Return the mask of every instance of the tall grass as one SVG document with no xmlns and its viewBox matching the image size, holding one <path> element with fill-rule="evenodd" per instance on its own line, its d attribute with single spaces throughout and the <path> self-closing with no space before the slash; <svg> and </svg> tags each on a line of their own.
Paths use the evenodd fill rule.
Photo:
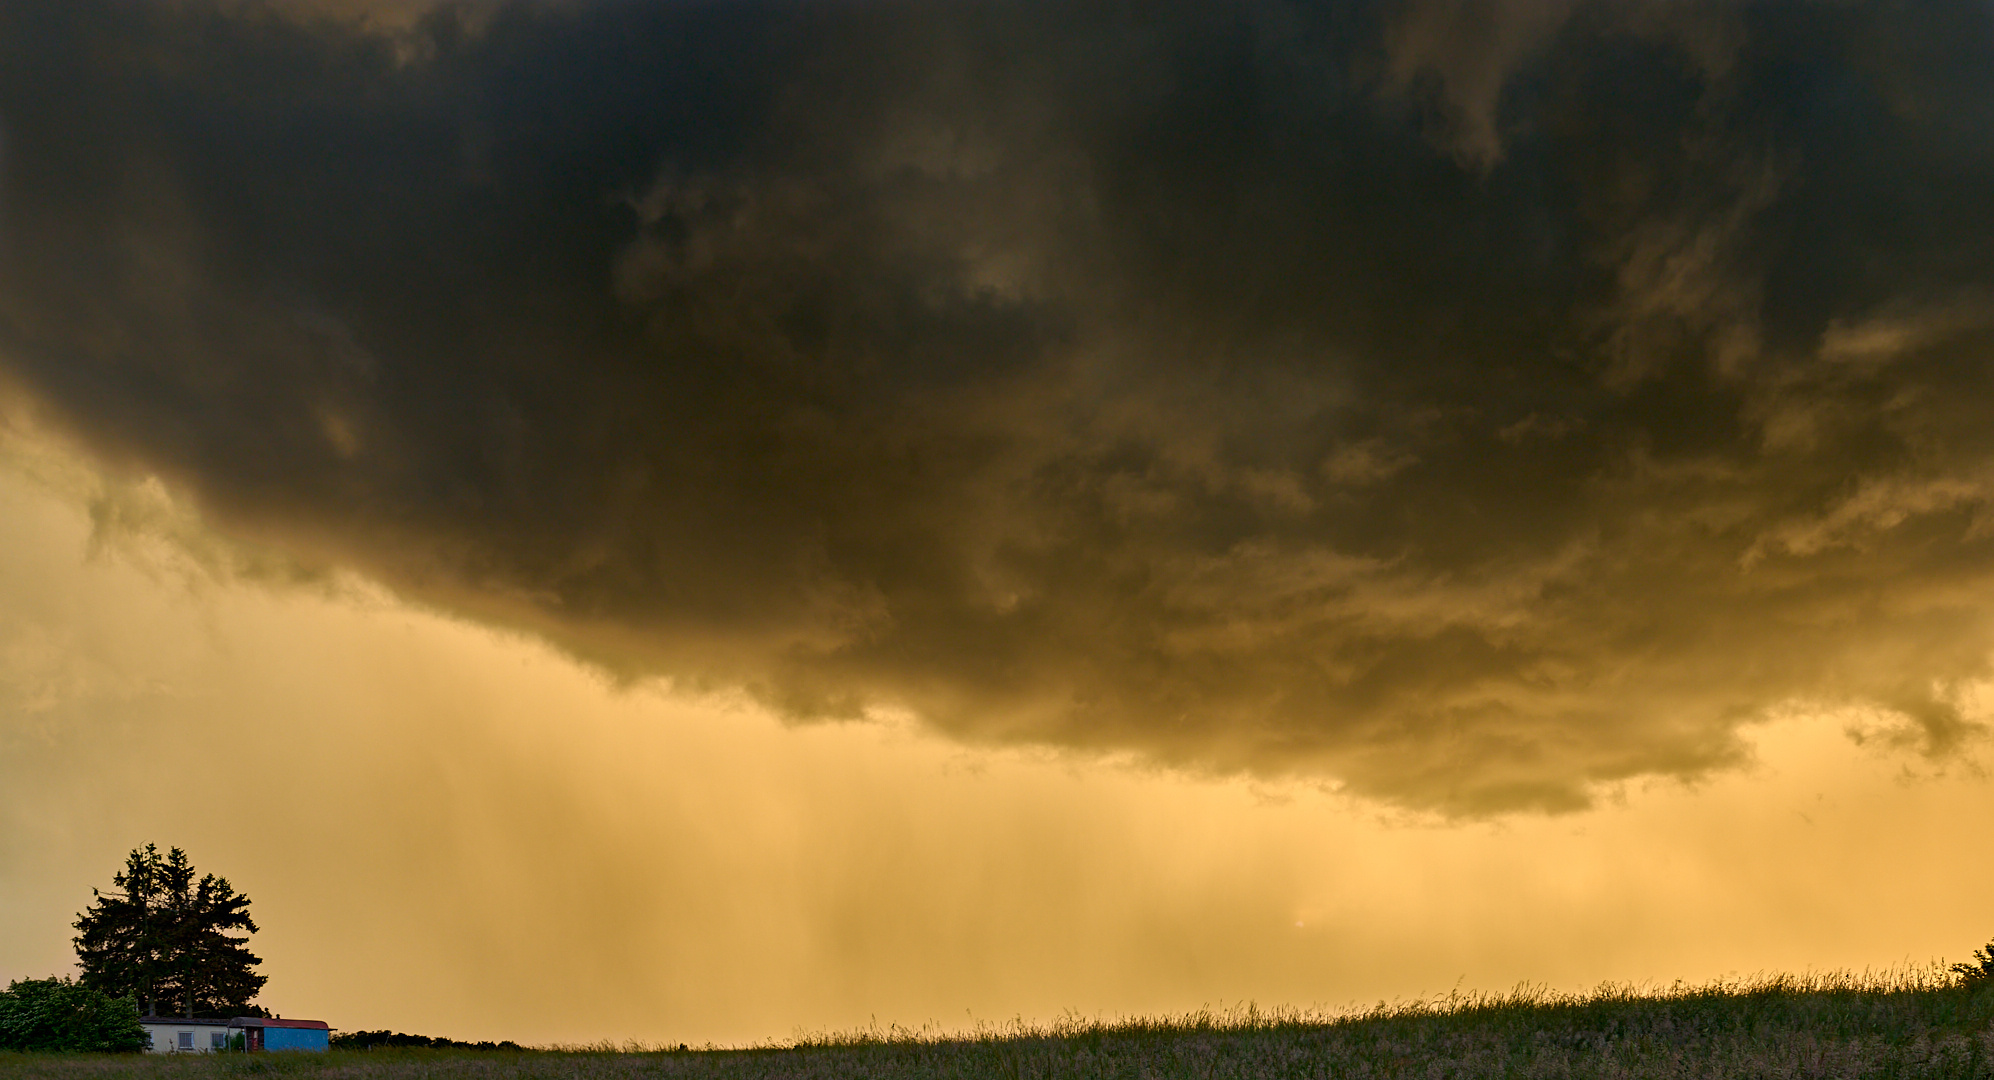
<svg viewBox="0 0 1994 1080">
<path fill-rule="evenodd" d="M 414 1050 L 204 1057 L 0 1056 L 0 1072 L 33 1080 L 204 1080 L 256 1076 L 367 1080 L 508 1080 L 637 1080 L 641 1078 L 906 1078 L 910 1080 L 1082 1078 L 1333 1078 L 1337 1080 L 1511 1078 L 1994 1078 L 1994 985 L 1963 986 L 1937 967 L 1854 974 L 1774 975 L 1699 985 L 1607 986 L 1576 995 L 1528 986 L 1498 994 L 1456 994 L 1342 1010 L 1265 1010 L 1250 1005 L 1171 1016 L 1098 1020 L 1072 1016 L 1044 1025 L 983 1025 L 968 1031 L 887 1029 L 805 1035 L 780 1045 L 686 1051 L 608 1044 L 518 1052 Z"/>
</svg>

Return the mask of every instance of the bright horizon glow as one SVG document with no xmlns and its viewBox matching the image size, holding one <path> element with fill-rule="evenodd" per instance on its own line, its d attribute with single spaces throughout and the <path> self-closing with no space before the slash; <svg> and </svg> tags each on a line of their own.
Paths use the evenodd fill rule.
<svg viewBox="0 0 1994 1080">
<path fill-rule="evenodd" d="M 1793 707 L 1750 730 L 1757 763 L 1695 784 L 1630 783 L 1586 813 L 1451 823 L 1381 810 L 1308 784 L 1200 777 L 1050 751 L 964 749 L 903 720 L 793 727 L 740 700 L 615 685 L 539 643 L 412 607 L 358 580 L 325 587 L 269 587 L 206 577 L 157 535 L 94 543 L 87 502 L 104 482 L 77 458 L 16 442 L 0 482 L 0 911 L 0 980 L 70 971 L 69 924 L 135 845 L 178 845 L 252 897 L 270 1009 L 352 1030 L 385 1028 L 465 1039 L 753 1043 L 814 1031 L 1182 1012 L 1209 1005 L 1328 1007 L 1526 982 L 1579 990 L 1606 981 L 1663 984 L 1758 972 L 1878 968 L 1959 958 L 1994 931 L 1984 907 L 1994 870 L 1962 849 L 1956 824 L 1994 813 L 1994 794 L 1977 766 L 1932 773 L 1847 738 L 1854 717 Z"/>
</svg>

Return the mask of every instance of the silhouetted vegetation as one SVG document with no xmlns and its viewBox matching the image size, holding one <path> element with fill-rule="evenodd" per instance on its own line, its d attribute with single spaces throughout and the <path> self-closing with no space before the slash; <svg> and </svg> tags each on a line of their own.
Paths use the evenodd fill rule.
<svg viewBox="0 0 1994 1080">
<path fill-rule="evenodd" d="M 13 981 L 0 996 L 0 1050 L 118 1053 L 140 1051 L 146 1044 L 146 1033 L 138 1023 L 136 1005 L 131 999 L 110 997 L 97 990 L 71 980 L 53 978 Z"/>
<path fill-rule="evenodd" d="M 380 1048 L 401 1049 L 437 1049 L 499 1051 L 521 1051 L 523 1047 L 509 1040 L 498 1042 L 487 1041 L 469 1042 L 440 1037 L 431 1037 L 381 1030 L 333 1034 L 330 1039 L 331 1048 L 341 1050 L 372 1050 Z"/>
<path fill-rule="evenodd" d="M 1988 945 L 1974 951 L 1971 961 L 1952 964 L 1949 970 L 1959 977 L 1962 983 L 1970 985 L 1984 983 L 1994 980 L 1994 941 L 1990 941 Z"/>
<path fill-rule="evenodd" d="M 114 892 L 93 891 L 93 902 L 74 924 L 79 933 L 74 940 L 83 983 L 108 995 L 135 999 L 151 1015 L 160 1007 L 187 1016 L 233 1016 L 261 1014 L 250 1004 L 268 979 L 252 969 L 262 961 L 247 950 L 245 938 L 231 937 L 228 930 L 258 931 L 248 912 L 249 898 L 235 891 L 227 879 L 210 874 L 197 879 L 187 855 L 176 846 L 162 857 L 153 844 L 130 852 L 125 868 L 113 876 Z"/>
</svg>

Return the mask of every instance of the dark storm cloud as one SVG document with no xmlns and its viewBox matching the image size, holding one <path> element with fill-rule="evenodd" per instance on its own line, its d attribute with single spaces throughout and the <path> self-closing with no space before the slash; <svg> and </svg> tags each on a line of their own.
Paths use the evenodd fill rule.
<svg viewBox="0 0 1994 1080">
<path fill-rule="evenodd" d="M 801 718 L 903 706 L 958 737 L 1131 752 L 1170 764 L 1335 778 L 1364 795 L 1452 812 L 1583 806 L 1593 784 L 1647 774 L 1693 775 L 1740 760 L 1740 727 L 1787 699 L 1876 705 L 1895 743 L 1950 754 L 1979 731 L 1967 694 L 1994 646 L 1982 600 L 1993 581 L 1994 35 L 1983 3 L 618 3 L 437 5 L 388 23 L 299 6 L 47 0 L 0 9 L 0 121 L 6 137 L 0 364 L 96 452 L 191 491 L 217 527 L 365 570 L 422 601 L 539 634 L 617 671 L 748 690 Z"/>
</svg>

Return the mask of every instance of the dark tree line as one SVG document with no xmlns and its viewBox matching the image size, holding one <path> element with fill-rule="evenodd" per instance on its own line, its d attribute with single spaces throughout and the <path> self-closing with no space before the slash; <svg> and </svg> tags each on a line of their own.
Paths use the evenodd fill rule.
<svg viewBox="0 0 1994 1080">
<path fill-rule="evenodd" d="M 334 1034 L 329 1041 L 333 1049 L 371 1050 L 377 1048 L 405 1049 L 410 1048 L 520 1051 L 525 1048 L 510 1040 L 497 1042 L 487 1041 L 468 1042 L 441 1037 L 428 1037 L 384 1030 Z"/>
<path fill-rule="evenodd" d="M 152 1016 L 162 1007 L 188 1017 L 254 1015 L 262 1012 L 250 1004 L 268 979 L 252 969 L 262 961 L 248 950 L 246 937 L 231 936 L 230 931 L 257 932 L 248 910 L 249 898 L 235 891 L 227 879 L 210 874 L 198 877 L 186 854 L 176 846 L 163 856 L 150 844 L 129 854 L 125 868 L 113 877 L 114 892 L 93 891 L 93 904 L 77 918 L 75 943 L 83 985 L 113 997 L 130 997 Z"/>
</svg>

